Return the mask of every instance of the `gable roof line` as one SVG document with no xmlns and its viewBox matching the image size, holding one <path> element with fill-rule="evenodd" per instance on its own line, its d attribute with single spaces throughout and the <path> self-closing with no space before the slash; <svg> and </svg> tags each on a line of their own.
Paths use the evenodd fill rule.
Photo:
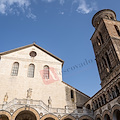
<svg viewBox="0 0 120 120">
<path fill-rule="evenodd" d="M 63 83 L 72 88 L 84 95 L 90 99 L 91 97 L 82 92 L 70 85 L 63 81 L 62 80 Z"/>
<path fill-rule="evenodd" d="M 34 43 L 32 44 L 31 44 L 17 48 L 10 50 L 0 53 L 0 56 L 8 54 L 16 51 L 24 49 L 29 47 L 34 46 L 41 50 L 49 55 L 53 57 L 63 63 L 62 64 L 63 66 L 64 62 L 64 61 L 51 53 L 41 47 Z"/>
</svg>

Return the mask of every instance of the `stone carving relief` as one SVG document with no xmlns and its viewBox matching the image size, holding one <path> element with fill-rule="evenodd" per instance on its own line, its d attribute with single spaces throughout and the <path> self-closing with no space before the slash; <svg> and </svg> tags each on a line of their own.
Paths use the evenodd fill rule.
<svg viewBox="0 0 120 120">
<path fill-rule="evenodd" d="M 8 98 L 8 94 L 6 93 L 4 97 L 4 101 L 2 102 L 7 103 Z"/>
<path fill-rule="evenodd" d="M 48 107 L 52 107 L 52 100 L 49 95 L 48 103 Z"/>
<path fill-rule="evenodd" d="M 117 101 L 120 105 L 120 96 Z"/>
<path fill-rule="evenodd" d="M 111 111 L 111 105 L 109 104 L 107 106 L 109 111 L 110 109 Z"/>
<path fill-rule="evenodd" d="M 32 95 L 32 89 L 30 87 L 27 91 L 27 98 L 30 99 Z"/>
</svg>

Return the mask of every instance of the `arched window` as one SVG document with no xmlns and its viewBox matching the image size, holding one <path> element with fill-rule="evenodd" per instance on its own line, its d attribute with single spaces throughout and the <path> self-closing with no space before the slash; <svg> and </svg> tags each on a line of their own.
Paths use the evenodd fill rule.
<svg viewBox="0 0 120 120">
<path fill-rule="evenodd" d="M 97 120 L 102 120 L 99 118 L 97 118 Z"/>
<path fill-rule="evenodd" d="M 103 99 L 105 105 L 107 103 L 105 94 L 103 94 Z"/>
<path fill-rule="evenodd" d="M 120 82 L 118 82 L 118 86 L 120 90 Z"/>
<path fill-rule="evenodd" d="M 28 68 L 28 75 L 26 76 L 33 78 L 34 76 L 35 65 L 34 64 L 30 64 Z"/>
<path fill-rule="evenodd" d="M 97 110 L 98 108 L 98 103 L 95 99 L 96 107 Z"/>
<path fill-rule="evenodd" d="M 99 35 L 102 43 L 103 45 L 104 41 L 101 33 L 99 33 Z"/>
<path fill-rule="evenodd" d="M 116 109 L 113 113 L 113 120 L 120 120 L 120 110 Z"/>
<path fill-rule="evenodd" d="M 101 42 L 99 38 L 97 36 L 97 42 L 100 47 L 101 43 Z"/>
<path fill-rule="evenodd" d="M 118 35 L 120 36 L 120 31 L 118 27 L 119 26 L 114 25 L 114 26 L 116 30 Z"/>
<path fill-rule="evenodd" d="M 95 110 L 95 103 L 93 101 L 92 106 L 93 110 Z"/>
<path fill-rule="evenodd" d="M 107 66 L 107 64 L 105 58 L 104 60 L 104 56 L 103 58 L 102 56 L 103 64 L 104 70 Z"/>
<path fill-rule="evenodd" d="M 107 59 L 108 67 L 111 68 L 111 63 L 109 57 L 107 53 L 105 53 L 106 59 Z"/>
<path fill-rule="evenodd" d="M 44 68 L 43 78 L 45 79 L 49 79 L 49 66 L 45 65 Z"/>
<path fill-rule="evenodd" d="M 74 97 L 74 93 L 72 89 L 71 91 L 71 97 L 73 100 Z"/>
<path fill-rule="evenodd" d="M 107 91 L 109 100 L 109 102 L 112 98 L 110 91 Z"/>
<path fill-rule="evenodd" d="M 115 92 L 113 88 L 111 88 L 113 99 L 116 97 Z"/>
<path fill-rule="evenodd" d="M 101 103 L 99 97 L 98 100 L 98 106 L 101 107 Z"/>
<path fill-rule="evenodd" d="M 114 86 L 115 88 L 116 97 L 119 96 L 120 93 L 118 87 L 116 85 Z"/>
<path fill-rule="evenodd" d="M 18 74 L 19 67 L 19 63 L 18 62 L 14 62 L 16 63 L 13 63 L 11 74 L 13 76 L 17 76 Z"/>
<path fill-rule="evenodd" d="M 100 96 L 101 104 L 102 105 L 104 105 L 104 101 L 102 97 L 103 96 Z"/>
<path fill-rule="evenodd" d="M 105 120 L 110 120 L 110 116 L 107 114 L 105 114 L 104 119 Z"/>
</svg>

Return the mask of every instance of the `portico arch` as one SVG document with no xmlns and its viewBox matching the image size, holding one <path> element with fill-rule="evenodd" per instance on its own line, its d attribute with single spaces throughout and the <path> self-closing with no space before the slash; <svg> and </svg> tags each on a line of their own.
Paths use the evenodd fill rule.
<svg viewBox="0 0 120 120">
<path fill-rule="evenodd" d="M 120 111 L 119 110 L 115 110 L 113 114 L 113 120 L 120 120 Z"/>
<path fill-rule="evenodd" d="M 107 110 L 105 110 L 102 116 L 102 120 L 111 120 L 112 117 L 111 116 L 110 112 Z"/>
<path fill-rule="evenodd" d="M 35 115 L 33 115 L 35 114 L 30 111 L 26 110 L 25 110 L 21 112 L 16 116 L 15 120 L 37 120 Z"/>
<path fill-rule="evenodd" d="M 5 120 L 11 120 L 11 116 L 9 112 L 5 111 L 0 111 L 0 119 Z"/>
<path fill-rule="evenodd" d="M 28 107 L 30 108 L 23 107 L 19 109 L 14 112 L 12 116 L 12 120 L 16 120 L 20 117 L 24 118 L 22 119 L 25 120 L 30 120 L 28 118 L 31 117 L 34 119 L 32 120 L 39 120 L 40 118 L 39 114 L 35 109 Z M 27 116 L 27 119 L 26 117 L 24 116 Z"/>
<path fill-rule="evenodd" d="M 57 118 L 58 117 L 52 114 L 47 114 L 43 116 L 40 120 L 60 120 Z"/>
<path fill-rule="evenodd" d="M 80 117 L 79 120 L 92 120 L 94 119 L 89 116 L 85 116 L 87 115 Z"/>
<path fill-rule="evenodd" d="M 105 120 L 110 120 L 110 116 L 107 114 L 105 114 L 104 119 Z"/>
<path fill-rule="evenodd" d="M 120 120 L 120 106 L 119 105 L 115 105 L 112 109 L 112 116 L 113 120 Z"/>
<path fill-rule="evenodd" d="M 69 115 L 66 115 L 62 117 L 61 120 L 76 120 L 73 116 Z"/>
<path fill-rule="evenodd" d="M 101 115 L 99 113 L 97 116 L 96 114 L 95 120 L 102 120 Z"/>
</svg>

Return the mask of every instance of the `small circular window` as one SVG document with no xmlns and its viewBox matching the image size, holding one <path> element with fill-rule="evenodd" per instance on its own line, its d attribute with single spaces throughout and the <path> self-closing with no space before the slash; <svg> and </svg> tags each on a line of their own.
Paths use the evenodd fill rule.
<svg viewBox="0 0 120 120">
<path fill-rule="evenodd" d="M 29 55 L 32 57 L 34 57 L 38 54 L 34 51 L 31 51 Z"/>
</svg>

